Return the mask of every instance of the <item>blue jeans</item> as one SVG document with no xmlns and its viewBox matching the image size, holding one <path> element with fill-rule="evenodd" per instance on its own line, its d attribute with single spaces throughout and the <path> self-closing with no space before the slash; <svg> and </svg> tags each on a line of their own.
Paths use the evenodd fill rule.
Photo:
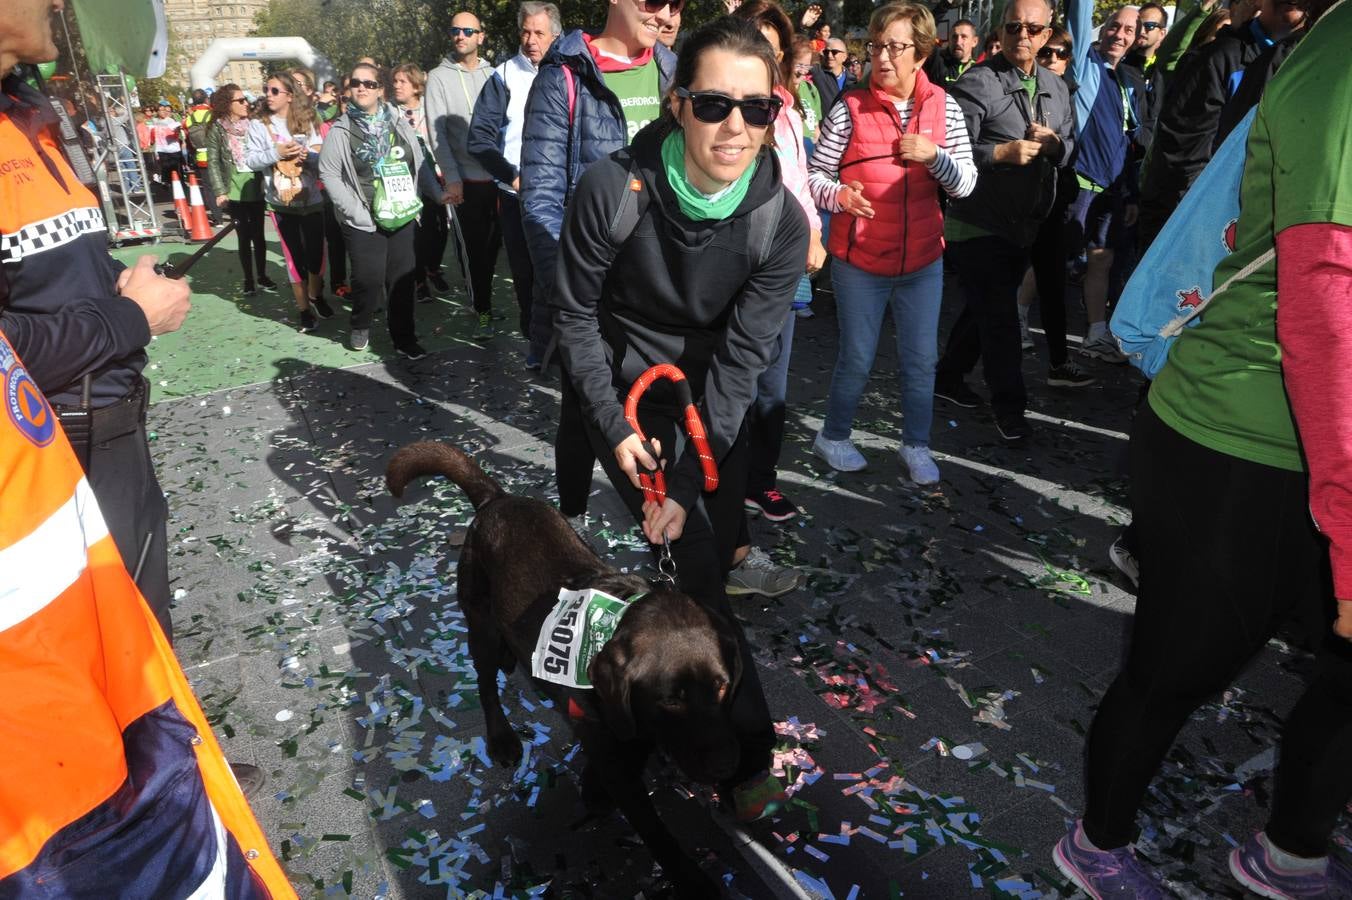
<svg viewBox="0 0 1352 900">
<path fill-rule="evenodd" d="M 909 446 L 928 446 L 932 421 L 934 377 L 938 355 L 937 332 L 942 296 L 942 259 L 904 276 L 882 276 L 871 274 L 842 260 L 831 259 L 832 281 L 836 297 L 840 337 L 822 434 L 828 440 L 848 439 L 856 410 L 874 362 L 884 314 L 890 308 L 897 340 L 898 372 L 903 419 L 902 442 Z"/>
</svg>

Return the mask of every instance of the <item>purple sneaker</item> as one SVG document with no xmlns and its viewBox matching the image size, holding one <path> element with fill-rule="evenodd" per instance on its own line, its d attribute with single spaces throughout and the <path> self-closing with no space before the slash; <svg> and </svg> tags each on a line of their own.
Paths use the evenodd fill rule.
<svg viewBox="0 0 1352 900">
<path fill-rule="evenodd" d="M 1329 856 L 1326 870 L 1314 872 L 1293 872 L 1280 869 L 1270 856 L 1265 838 L 1260 840 L 1261 832 L 1252 836 L 1240 847 L 1233 850 L 1229 857 L 1229 868 L 1232 875 L 1244 888 L 1260 896 L 1277 900 L 1292 900 L 1296 898 L 1327 898 L 1334 900 L 1352 899 L 1352 867 L 1336 856 Z"/>
<path fill-rule="evenodd" d="M 1073 829 L 1057 843 L 1053 851 L 1054 862 L 1063 875 L 1094 900 L 1109 898 L 1135 898 L 1139 900 L 1163 900 L 1167 895 L 1149 869 L 1140 862 L 1129 846 L 1109 851 L 1096 850 L 1084 834 L 1081 821 L 1077 820 Z"/>
</svg>

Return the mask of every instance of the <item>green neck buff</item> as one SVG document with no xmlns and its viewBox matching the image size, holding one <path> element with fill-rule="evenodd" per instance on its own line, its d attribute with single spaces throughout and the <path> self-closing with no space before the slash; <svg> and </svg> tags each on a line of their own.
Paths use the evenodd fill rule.
<svg viewBox="0 0 1352 900">
<path fill-rule="evenodd" d="M 675 128 L 662 142 L 661 155 L 668 180 L 677 197 L 681 212 L 692 221 L 726 219 L 741 205 L 759 163 L 759 156 L 738 179 L 715 200 L 708 199 L 687 180 L 685 173 L 685 144 L 683 131 Z"/>
</svg>

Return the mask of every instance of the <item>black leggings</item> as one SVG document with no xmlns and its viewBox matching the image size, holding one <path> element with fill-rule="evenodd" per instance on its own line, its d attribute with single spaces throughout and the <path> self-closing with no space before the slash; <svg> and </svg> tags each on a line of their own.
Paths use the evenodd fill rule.
<svg viewBox="0 0 1352 900">
<path fill-rule="evenodd" d="M 265 273 L 266 247 L 264 229 L 264 203 L 260 201 L 248 201 L 230 200 L 227 205 L 227 211 L 236 224 L 235 230 L 238 244 L 238 254 L 245 281 L 248 285 L 254 285 L 255 273 L 261 278 Z"/>
<path fill-rule="evenodd" d="M 324 206 L 324 233 L 327 249 L 329 290 L 332 290 L 348 282 L 348 274 L 347 270 L 348 254 L 343 228 L 337 218 L 333 204 L 326 191 Z"/>
<path fill-rule="evenodd" d="M 725 581 L 735 550 L 748 542 L 744 503 L 748 465 L 748 444 L 744 427 L 719 466 L 720 484 L 717 491 L 703 494 L 689 512 L 681 538 L 670 544 L 680 590 L 730 623 L 737 633 L 744 671 L 731 710 L 733 724 L 741 738 L 741 760 L 728 785 L 737 785 L 769 768 L 775 736 L 767 705 L 747 640 L 725 592 Z M 643 497 L 620 468 L 612 449 L 595 423 L 587 419 L 582 423 L 594 457 L 600 460 L 609 480 L 636 520 L 641 522 Z M 646 435 L 659 441 L 668 459 L 677 459 L 687 446 L 682 422 L 678 417 L 640 407 L 639 419 Z"/>
<path fill-rule="evenodd" d="M 320 210 L 309 213 L 276 212 L 276 224 L 281 238 L 292 258 L 293 264 L 303 283 L 306 275 L 318 276 L 322 273 L 325 245 L 324 216 Z"/>
<path fill-rule="evenodd" d="M 373 232 L 364 232 L 344 224 L 343 233 L 346 245 L 351 254 L 352 270 L 351 294 L 352 308 L 351 327 L 355 329 L 370 329 L 374 311 L 387 304 L 387 321 L 392 341 L 396 348 L 408 346 L 416 342 L 414 314 L 415 271 L 414 226 L 410 223 L 393 232 L 378 228 Z"/>
<path fill-rule="evenodd" d="M 567 373 L 561 368 L 561 406 L 555 441 L 555 477 L 561 513 L 570 518 L 587 513 L 596 456 L 592 450 L 581 402 Z"/>
<path fill-rule="evenodd" d="M 1333 827 L 1352 791 L 1352 644 L 1332 635 L 1333 598 L 1326 542 L 1315 532 L 1308 511 L 1307 475 L 1245 461 L 1201 446 L 1167 426 L 1146 403 L 1136 417 L 1131 444 L 1131 500 L 1138 539 L 1141 580 L 1127 660 L 1098 707 L 1088 739 L 1086 834 L 1101 849 L 1115 849 L 1132 841 L 1137 812 L 1147 788 L 1180 729 L 1199 706 L 1228 686 L 1284 621 L 1314 613 L 1322 620 L 1314 679 L 1286 719 L 1267 834 L 1278 847 L 1302 857 L 1324 856 Z"/>
<path fill-rule="evenodd" d="M 416 275 L 419 282 L 425 280 L 428 274 L 440 272 L 442 267 L 442 261 L 448 241 L 449 223 L 446 207 L 438 201 L 424 200 L 422 210 L 415 224 Z"/>
</svg>

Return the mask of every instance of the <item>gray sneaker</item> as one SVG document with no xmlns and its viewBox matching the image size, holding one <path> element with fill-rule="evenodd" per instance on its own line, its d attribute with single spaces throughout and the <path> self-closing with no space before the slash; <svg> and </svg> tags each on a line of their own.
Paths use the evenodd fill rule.
<svg viewBox="0 0 1352 900">
<path fill-rule="evenodd" d="M 747 557 L 729 573 L 726 589 L 728 595 L 760 594 L 769 597 L 778 597 L 798 587 L 801 577 L 796 570 L 776 565 L 764 551 L 756 547 L 751 547 Z"/>
<path fill-rule="evenodd" d="M 367 349 L 369 345 L 369 329 L 359 329 L 355 328 L 351 330 L 350 340 L 351 348 L 355 351 L 363 351 Z"/>
</svg>

